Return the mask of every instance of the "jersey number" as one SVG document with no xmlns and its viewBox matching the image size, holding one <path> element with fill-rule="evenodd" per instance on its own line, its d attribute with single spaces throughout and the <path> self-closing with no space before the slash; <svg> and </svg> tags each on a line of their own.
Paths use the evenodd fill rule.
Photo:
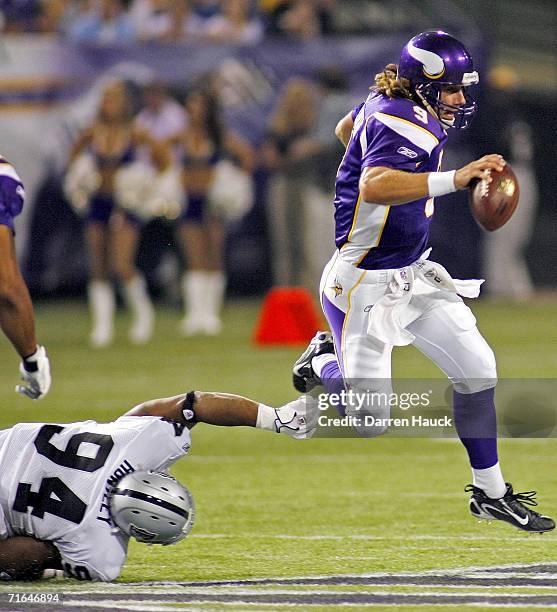
<svg viewBox="0 0 557 612">
<path fill-rule="evenodd" d="M 91 581 L 92 579 L 89 572 L 87 567 L 83 566 L 73 566 L 66 562 L 63 564 L 65 575 L 73 578 L 79 580 L 87 580 Z"/>
<path fill-rule="evenodd" d="M 65 485 L 63 481 L 56 477 L 42 478 L 39 490 L 35 492 L 31 491 L 31 485 L 27 483 L 19 483 L 13 507 L 15 511 L 26 513 L 29 507 L 33 509 L 31 514 L 38 518 L 44 518 L 44 514 L 48 513 L 78 524 L 82 521 L 87 508 L 86 504 Z"/>
<path fill-rule="evenodd" d="M 50 442 L 53 435 L 62 432 L 64 427 L 56 425 L 44 425 L 40 430 L 34 441 L 37 452 L 59 466 L 86 472 L 93 472 L 104 466 L 107 458 L 114 445 L 112 437 L 108 435 L 85 432 L 71 436 L 63 452 Z M 32 492 L 30 483 L 19 483 L 13 507 L 15 511 L 26 513 L 31 508 L 31 514 L 39 518 L 43 518 L 45 513 L 51 514 L 77 524 L 81 522 L 87 509 L 86 505 L 59 477 L 46 477 L 41 480 L 38 492 Z M 89 443 L 98 447 L 94 457 L 88 457 L 77 454 L 81 443 Z"/>
<path fill-rule="evenodd" d="M 417 119 L 427 125 L 428 123 L 428 114 L 426 110 L 416 105 L 413 108 L 414 113 Z"/>
<path fill-rule="evenodd" d="M 34 442 L 37 452 L 54 463 L 61 466 L 87 472 L 93 472 L 104 466 L 107 458 L 114 445 L 112 438 L 108 435 L 84 432 L 73 436 L 70 438 L 64 451 L 59 450 L 57 447 L 50 443 L 50 439 L 56 434 L 60 433 L 64 428 L 57 425 L 46 425 L 41 428 Z M 88 443 L 98 446 L 94 459 L 77 454 L 81 443 Z"/>
</svg>

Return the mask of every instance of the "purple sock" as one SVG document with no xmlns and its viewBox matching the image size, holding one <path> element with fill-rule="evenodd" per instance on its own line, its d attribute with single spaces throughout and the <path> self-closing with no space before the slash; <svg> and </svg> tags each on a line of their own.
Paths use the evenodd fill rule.
<svg viewBox="0 0 557 612">
<path fill-rule="evenodd" d="M 322 369 L 320 378 L 328 394 L 334 394 L 340 396 L 342 391 L 344 391 L 345 387 L 343 378 L 338 364 L 335 360 L 326 364 Z M 335 406 L 341 416 L 345 416 L 345 405 Z"/>
<path fill-rule="evenodd" d="M 460 439 L 467 451 L 472 469 L 485 469 L 493 466 L 498 462 L 497 445 L 497 432 L 496 413 L 494 399 L 494 388 L 470 394 L 463 394 L 453 391 L 454 404 L 453 406 L 455 426 Z"/>
</svg>

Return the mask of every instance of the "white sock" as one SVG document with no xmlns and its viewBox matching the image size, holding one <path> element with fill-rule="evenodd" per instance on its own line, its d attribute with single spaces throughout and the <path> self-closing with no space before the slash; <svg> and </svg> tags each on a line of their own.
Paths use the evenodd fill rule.
<svg viewBox="0 0 557 612">
<path fill-rule="evenodd" d="M 207 273 L 207 282 L 209 290 L 209 297 L 208 304 L 212 315 L 219 318 L 223 302 L 226 284 L 226 279 L 225 274 L 221 271 L 215 271 Z"/>
<path fill-rule="evenodd" d="M 258 411 L 256 425 L 257 428 L 266 430 L 276 432 L 275 422 L 276 418 L 275 409 L 269 406 L 262 404 L 258 404 Z"/>
<path fill-rule="evenodd" d="M 150 303 L 150 299 L 147 292 L 145 280 L 142 275 L 137 275 L 124 283 L 124 296 L 129 306 L 134 307 L 138 304 Z"/>
<path fill-rule="evenodd" d="M 321 378 L 321 373 L 323 368 L 329 363 L 338 361 L 335 354 L 327 353 L 319 355 L 312 358 L 311 363 L 312 368 L 317 376 Z"/>
<path fill-rule="evenodd" d="M 130 331 L 130 337 L 132 341 L 139 343 L 143 343 L 148 341 L 152 335 L 154 320 L 154 311 L 152 303 L 148 293 L 145 281 L 141 275 L 138 275 L 124 283 L 124 297 L 127 305 L 133 313 L 134 322 Z"/>
<path fill-rule="evenodd" d="M 110 342 L 113 331 L 113 320 L 115 308 L 115 298 L 112 285 L 109 281 L 101 280 L 93 280 L 88 285 L 88 297 L 93 326 L 92 337 L 93 342 L 100 345 Z"/>
<path fill-rule="evenodd" d="M 483 490 L 487 496 L 493 499 L 498 499 L 504 496 L 506 489 L 506 485 L 501 470 L 499 462 L 497 462 L 494 466 L 484 469 L 476 469 L 472 468 L 473 478 L 473 485 Z"/>
<path fill-rule="evenodd" d="M 182 287 L 184 306 L 186 317 L 192 320 L 202 320 L 205 316 L 205 308 L 210 291 L 208 287 L 207 278 L 207 273 L 203 271 L 191 271 L 184 274 L 182 282 Z"/>
</svg>

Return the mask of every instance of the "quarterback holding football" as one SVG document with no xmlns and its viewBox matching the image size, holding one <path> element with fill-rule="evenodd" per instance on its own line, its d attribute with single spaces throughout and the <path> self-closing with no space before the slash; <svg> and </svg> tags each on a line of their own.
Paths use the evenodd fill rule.
<svg viewBox="0 0 557 612">
<path fill-rule="evenodd" d="M 337 173 L 335 202 L 336 250 L 323 272 L 320 289 L 321 304 L 333 335 L 320 332 L 294 366 L 294 384 L 303 392 L 321 381 L 329 393 L 339 394 L 346 385 L 362 398 L 389 396 L 391 388 L 391 352 L 397 346 L 413 344 L 445 373 L 453 385 L 454 424 L 468 455 L 474 483 L 465 489 L 471 493 L 470 512 L 477 518 L 503 520 L 524 531 L 539 532 L 553 530 L 555 522 L 525 506 L 535 505 L 534 492 L 514 493 L 511 485 L 504 480 L 498 458 L 494 390 L 498 379 L 493 351 L 479 331 L 473 313 L 460 297 L 477 298 L 482 280 L 454 280 L 443 266 L 429 259 L 428 238 L 436 198 L 460 189 L 476 188 L 477 181 L 482 183 L 478 200 L 489 200 L 491 183 L 506 188 L 492 200 L 493 207 L 483 221 L 487 229 L 497 228 L 512 214 L 519 192 L 502 156 L 491 153 L 456 170 L 440 171 L 447 130 L 467 128 L 477 108 L 471 92 L 480 79 L 469 53 L 461 42 L 443 31 L 430 31 L 418 34 L 404 46 L 398 65 L 389 64 L 377 76 L 368 98 L 337 123 L 336 134 L 346 148 Z M 347 403 L 345 415 L 362 420 L 368 413 L 380 423 L 388 422 L 389 405 Z M 384 426 L 358 426 L 359 435 L 370 438 L 386 431 Z"/>
<path fill-rule="evenodd" d="M 192 391 L 187 394 L 144 402 L 111 423 L 84 422 L 64 424 L 21 423 L 0 433 L 0 580 L 33 580 L 58 571 L 69 577 L 81 580 L 110 581 L 117 578 L 125 562 L 130 536 L 143 543 L 168 545 L 176 543 L 186 536 L 193 524 L 194 506 L 189 491 L 165 472 L 170 465 L 189 451 L 191 443 L 190 430 L 197 422 L 225 426 L 249 426 L 285 434 L 297 439 L 311 436 L 317 424 L 317 409 L 303 397 L 276 409 L 236 395 Z"/>
</svg>

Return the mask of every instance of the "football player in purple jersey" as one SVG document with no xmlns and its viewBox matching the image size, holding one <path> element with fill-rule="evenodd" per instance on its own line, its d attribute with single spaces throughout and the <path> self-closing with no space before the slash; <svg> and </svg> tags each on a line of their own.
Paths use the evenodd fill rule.
<svg viewBox="0 0 557 612">
<path fill-rule="evenodd" d="M 482 280 L 454 280 L 442 266 L 429 260 L 428 238 L 435 198 L 468 187 L 473 178 L 490 180 L 490 170 L 501 170 L 506 162 L 499 154 L 489 154 L 459 169 L 441 172 L 441 160 L 448 129 L 462 129 L 468 126 L 477 107 L 470 90 L 480 80 L 465 46 L 446 32 L 429 31 L 416 35 L 404 46 L 398 66 L 390 63 L 377 76 L 368 98 L 340 121 L 335 132 L 346 148 L 336 176 L 335 217 L 337 250 L 323 272 L 320 290 L 321 304 L 333 334 L 319 332 L 294 367 L 294 384 L 300 390 L 307 390 L 322 382 L 329 393 L 338 393 L 346 387 L 357 393 L 349 394 L 345 409 L 361 436 L 372 437 L 384 432 L 389 413 L 389 405 L 360 401 L 365 398 L 387 397 L 391 387 L 391 353 L 394 346 L 413 344 L 443 370 L 453 385 L 454 424 L 467 451 L 472 469 L 473 483 L 465 489 L 471 492 L 470 511 L 476 518 L 504 520 L 521 529 L 534 532 L 550 531 L 556 526 L 553 520 L 525 507 L 536 504 L 533 492 L 516 494 L 503 477 L 498 458 L 494 389 L 498 379 L 493 351 L 477 329 L 474 315 L 460 297 L 477 297 Z"/>
<path fill-rule="evenodd" d="M 21 180 L 12 165 L 0 156 L 0 326 L 22 359 L 20 366 L 20 373 L 23 384 L 16 386 L 16 391 L 32 399 L 41 399 L 48 391 L 51 384 L 50 367 L 45 348 L 37 344 L 33 305 L 25 282 L 21 274 L 16 257 L 14 238 L 14 218 L 19 215 L 23 207 L 25 194 Z"/>
</svg>

